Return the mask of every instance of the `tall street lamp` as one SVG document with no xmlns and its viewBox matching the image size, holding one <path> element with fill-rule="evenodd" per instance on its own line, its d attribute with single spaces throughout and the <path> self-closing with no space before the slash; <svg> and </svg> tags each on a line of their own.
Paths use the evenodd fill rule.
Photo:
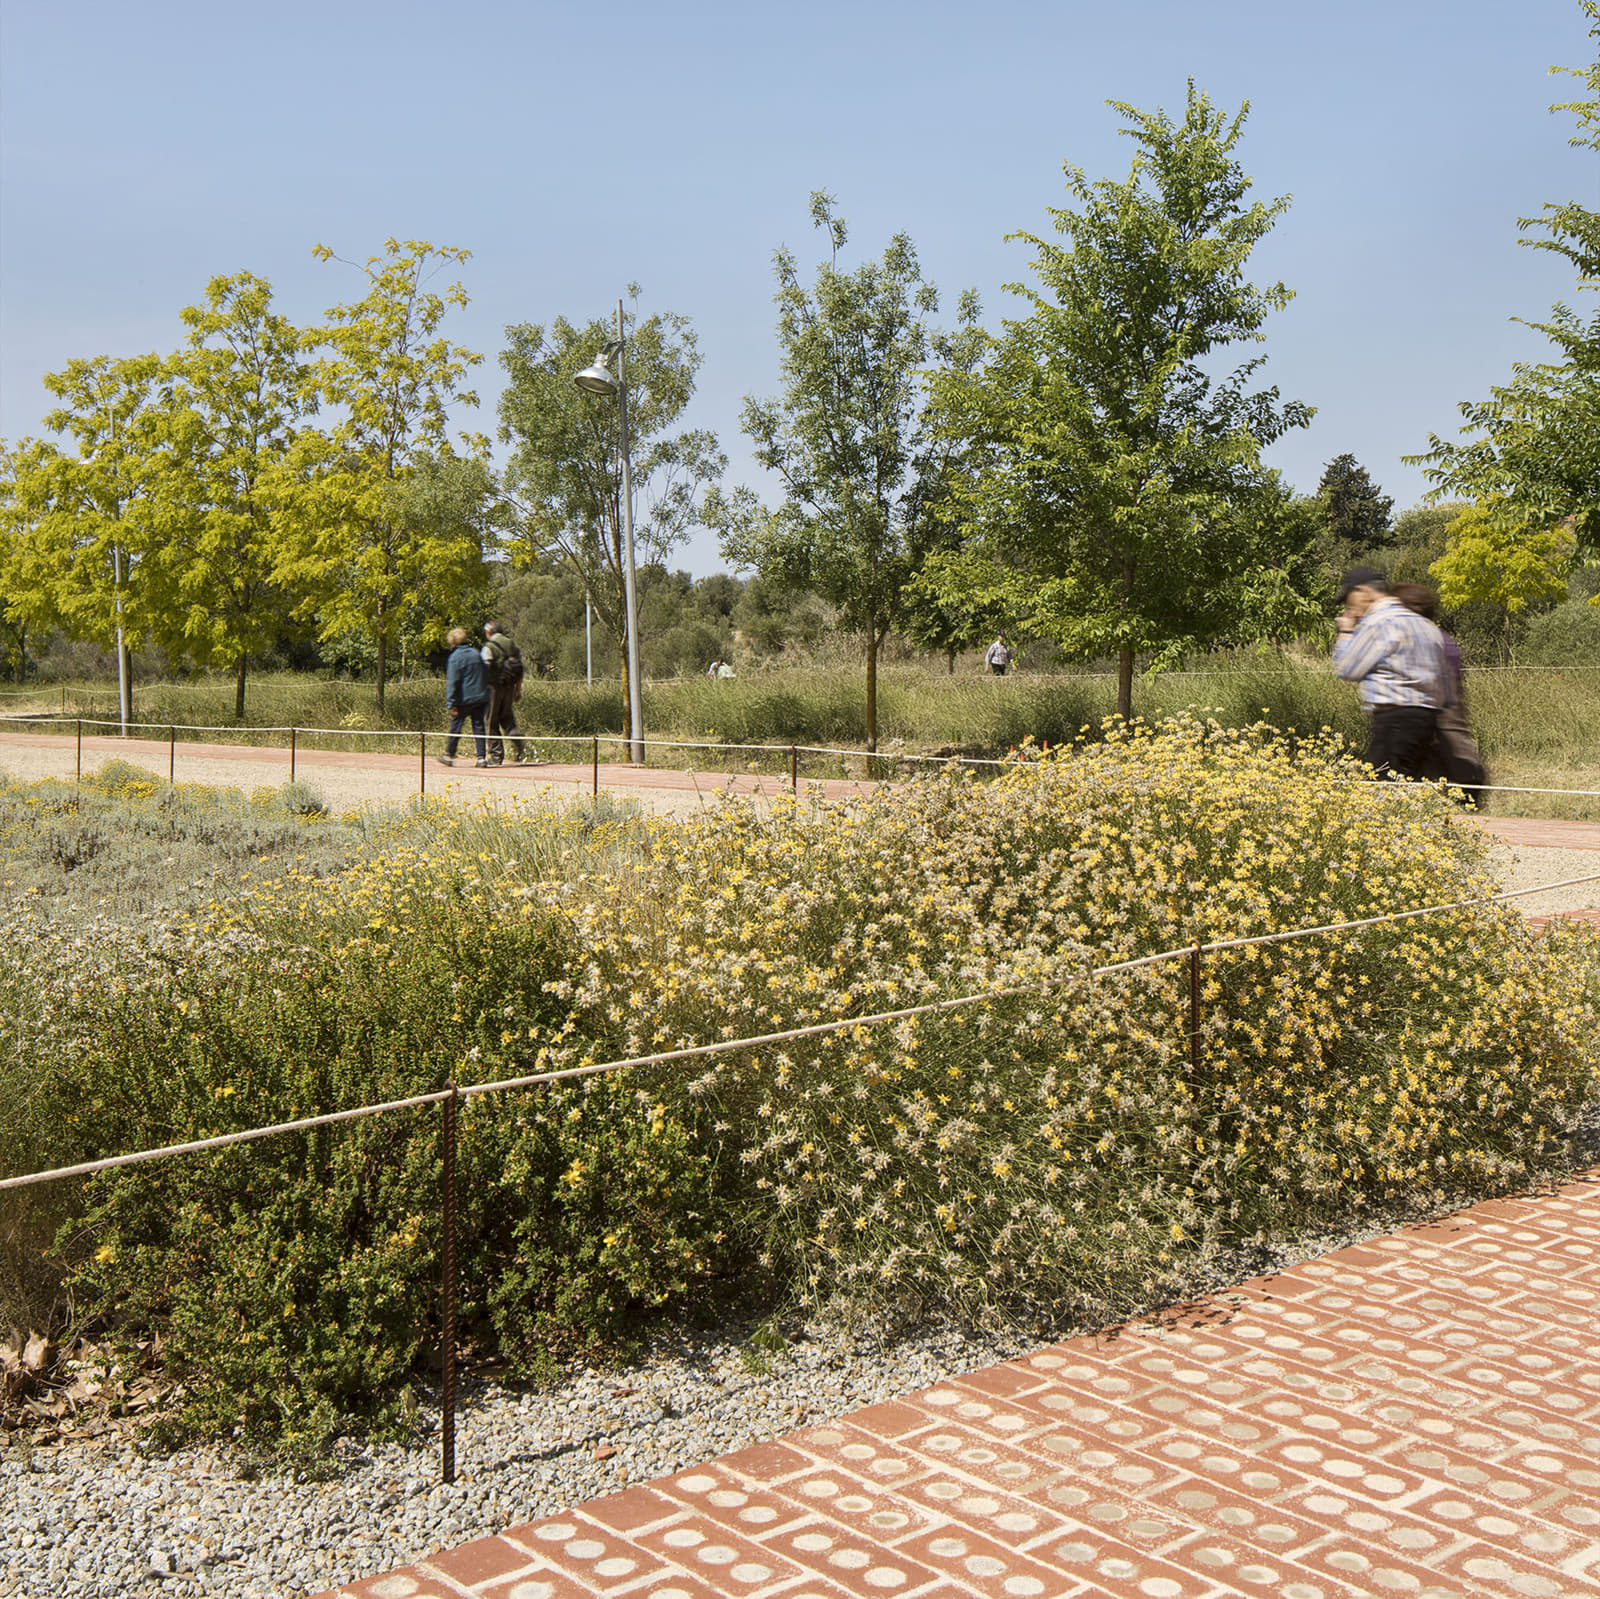
<svg viewBox="0 0 1600 1599">
<path fill-rule="evenodd" d="M 623 489 L 624 533 L 624 572 L 630 724 L 630 761 L 643 764 L 644 749 L 635 570 L 633 511 L 625 365 L 623 302 L 619 299 L 616 312 L 617 338 L 606 343 L 594 364 L 574 376 L 575 385 L 588 392 L 616 398 L 619 402 Z M 614 374 L 610 368 L 613 358 L 617 368 Z"/>
</svg>

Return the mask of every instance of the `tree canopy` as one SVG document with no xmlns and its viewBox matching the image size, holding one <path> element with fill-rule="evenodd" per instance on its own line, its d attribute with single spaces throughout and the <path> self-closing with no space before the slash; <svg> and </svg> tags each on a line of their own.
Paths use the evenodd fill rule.
<svg viewBox="0 0 1600 1599">
<path fill-rule="evenodd" d="M 384 252 L 358 267 L 368 285 L 362 299 L 330 308 L 325 326 L 305 332 L 302 343 L 314 354 L 308 384 L 320 402 L 336 409 L 339 419 L 329 432 L 306 430 L 287 454 L 279 482 L 284 534 L 275 577 L 301 592 L 300 614 L 315 617 L 325 641 L 348 633 L 371 642 L 375 659 L 378 709 L 382 709 L 391 655 L 408 612 L 419 620 L 424 637 L 441 640 L 463 595 L 481 582 L 487 509 L 463 506 L 461 490 L 474 482 L 488 490 L 487 439 L 469 433 L 452 442 L 448 428 L 451 405 L 477 405 L 477 396 L 461 385 L 481 356 L 452 344 L 438 332 L 449 309 L 466 305 L 466 292 L 458 282 L 439 293 L 425 287 L 439 269 L 467 261 L 468 251 L 389 239 Z M 441 523 L 418 514 L 414 479 L 419 473 L 453 480 L 452 502 L 460 513 Z M 336 259 L 329 248 L 317 246 L 319 259 Z"/>
<path fill-rule="evenodd" d="M 1551 342 L 1553 359 L 1515 364 L 1509 382 L 1491 388 L 1487 400 L 1461 402 L 1461 439 L 1448 441 L 1430 433 L 1428 453 L 1406 459 L 1423 467 L 1436 498 L 1463 497 L 1475 501 L 1505 536 L 1540 533 L 1568 523 L 1580 549 L 1600 553 L 1600 307 L 1586 317 L 1565 303 L 1557 303 L 1545 321 L 1527 323 Z M 1546 204 L 1539 216 L 1519 219 L 1523 245 L 1560 254 L 1574 266 L 1578 293 L 1600 291 L 1600 210 L 1568 202 Z M 1571 112 L 1577 123 L 1569 143 L 1600 154 L 1600 0 L 1581 0 L 1598 59 L 1581 69 L 1552 68 L 1580 78 L 1588 95 L 1552 106 L 1552 112 Z"/>
<path fill-rule="evenodd" d="M 1309 551 L 1316 534 L 1260 460 L 1262 447 L 1310 419 L 1311 409 L 1254 384 L 1262 355 L 1227 369 L 1220 357 L 1232 345 L 1259 343 L 1267 316 L 1292 298 L 1282 283 L 1258 289 L 1244 277 L 1248 256 L 1288 205 L 1287 199 L 1247 203 L 1250 181 L 1234 157 L 1248 108 L 1226 117 L 1190 82 L 1182 121 L 1112 101 L 1137 149 L 1126 181 L 1091 181 L 1075 165 L 1064 166 L 1072 206 L 1050 209 L 1057 239 L 1016 234 L 1034 248 L 1038 286 L 1011 285 L 1032 307 L 1027 317 L 1005 323 L 977 370 L 936 372 L 933 381 L 941 431 L 973 442 L 971 474 L 955 487 L 953 514 L 970 516 L 986 566 L 984 584 L 1024 625 L 1079 657 L 1116 656 L 1119 664 L 1119 709 L 1128 715 L 1135 655 L 1166 662 L 1207 643 L 1241 642 L 1302 626 L 1312 615 Z"/>
<path fill-rule="evenodd" d="M 507 346 L 499 358 L 509 380 L 500 402 L 500 440 L 512 447 L 504 482 L 517 510 L 512 558 L 526 568 L 553 557 L 579 576 L 619 651 L 627 683 L 623 497 L 619 406 L 578 389 L 573 380 L 615 336 L 608 321 L 596 318 L 581 326 L 559 317 L 548 325 L 520 324 L 506 328 Z M 636 564 L 663 563 L 701 520 L 703 492 L 718 481 L 727 463 L 712 432 L 676 427 L 694 392 L 702 357 L 690 321 L 666 311 L 624 327 Z"/>
<path fill-rule="evenodd" d="M 827 238 L 830 252 L 807 289 L 795 254 L 782 247 L 774 253 L 782 389 L 776 397 L 745 399 L 741 422 L 759 464 L 779 477 L 783 501 L 770 513 L 748 488 L 712 503 L 726 556 L 780 584 L 813 590 L 838 607 L 844 626 L 861 635 L 865 646 L 867 744 L 877 749 L 877 677 L 880 649 L 902 606 L 902 592 L 912 573 L 915 526 L 926 505 L 917 464 L 923 435 L 924 396 L 920 374 L 935 339 L 927 320 L 937 309 L 937 291 L 924 277 L 910 236 L 894 235 L 880 258 L 846 272 L 839 263 L 849 235 L 833 196 L 818 190 L 811 195 L 811 221 Z"/>
<path fill-rule="evenodd" d="M 1341 454 L 1326 465 L 1318 490 L 1323 503 L 1328 534 L 1334 553 L 1347 564 L 1393 545 L 1392 498 L 1383 493 L 1352 454 Z"/>
</svg>

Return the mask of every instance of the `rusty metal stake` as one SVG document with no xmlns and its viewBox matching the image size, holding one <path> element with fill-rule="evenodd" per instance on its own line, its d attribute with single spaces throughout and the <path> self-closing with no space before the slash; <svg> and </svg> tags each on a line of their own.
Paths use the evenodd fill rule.
<svg viewBox="0 0 1600 1599">
<path fill-rule="evenodd" d="M 173 784 L 175 777 L 175 727 L 169 724 L 169 784 Z"/>
<path fill-rule="evenodd" d="M 792 791 L 797 797 L 798 791 L 798 769 L 797 746 L 791 745 L 790 753 L 791 759 L 791 785 Z"/>
<path fill-rule="evenodd" d="M 77 720 L 76 737 L 76 755 L 75 782 L 81 783 L 82 722 L 82 718 L 80 716 Z"/>
<path fill-rule="evenodd" d="M 426 755 L 425 751 L 426 733 L 422 731 L 419 735 L 419 796 L 425 796 L 426 769 Z"/>
<path fill-rule="evenodd" d="M 441 1481 L 447 1484 L 455 1481 L 455 1406 L 457 1289 L 455 1254 L 455 1197 L 457 1088 L 453 1080 L 449 1085 L 449 1097 L 441 1102 L 443 1116 L 441 1290 Z"/>
<path fill-rule="evenodd" d="M 292 725 L 290 730 L 291 734 L 290 753 L 290 782 L 294 782 L 296 773 L 297 733 L 297 728 Z"/>
<path fill-rule="evenodd" d="M 599 792 L 598 735 L 592 737 L 593 796 L 597 801 Z"/>
</svg>

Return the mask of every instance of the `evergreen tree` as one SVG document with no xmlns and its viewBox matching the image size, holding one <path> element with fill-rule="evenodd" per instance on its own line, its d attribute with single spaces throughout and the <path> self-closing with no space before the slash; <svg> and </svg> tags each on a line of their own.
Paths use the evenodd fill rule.
<svg viewBox="0 0 1600 1599">
<path fill-rule="evenodd" d="M 1338 557 L 1346 563 L 1390 547 L 1393 542 L 1392 497 L 1384 495 L 1352 454 L 1341 454 L 1327 464 L 1318 489 L 1326 511 L 1328 534 Z"/>
</svg>

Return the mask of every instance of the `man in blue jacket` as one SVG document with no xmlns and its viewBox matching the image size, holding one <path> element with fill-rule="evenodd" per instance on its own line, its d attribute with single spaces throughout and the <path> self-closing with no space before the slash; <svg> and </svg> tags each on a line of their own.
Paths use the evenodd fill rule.
<svg viewBox="0 0 1600 1599">
<path fill-rule="evenodd" d="M 468 643 L 466 631 L 456 627 L 446 636 L 451 648 L 446 671 L 446 705 L 452 721 L 445 754 L 438 759 L 445 766 L 453 766 L 463 721 L 470 719 L 475 737 L 478 768 L 486 766 L 485 716 L 489 700 L 489 686 L 484 664 L 479 652 Z"/>
</svg>

